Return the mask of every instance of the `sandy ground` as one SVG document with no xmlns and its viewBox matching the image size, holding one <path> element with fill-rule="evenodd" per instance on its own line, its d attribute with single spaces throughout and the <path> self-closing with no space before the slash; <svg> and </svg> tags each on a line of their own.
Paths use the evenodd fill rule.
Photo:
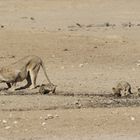
<svg viewBox="0 0 140 140">
<path fill-rule="evenodd" d="M 113 87 L 117 81 L 124 80 L 129 82 L 132 86 L 132 91 L 135 92 L 139 86 L 140 80 L 139 76 L 140 70 L 140 47 L 139 49 L 140 41 L 140 0 L 105 0 L 30 0 L 0 0 L 0 66 L 7 65 L 27 55 L 36 55 L 41 57 L 45 64 L 47 72 L 52 82 L 57 85 L 57 92 L 80 94 L 84 93 L 93 94 L 110 94 Z M 96 139 L 135 140 L 140 139 L 139 125 L 140 107 L 102 108 L 92 107 L 68 108 L 59 108 L 59 106 L 74 103 L 76 99 L 69 97 L 65 97 L 61 96 L 57 98 L 51 96 L 39 95 L 31 95 L 27 96 L 21 95 L 2 95 L 0 101 L 0 140 L 22 140 L 71 139 L 81 139 L 85 140 Z M 42 71 L 40 71 L 37 81 L 38 85 L 46 82 Z M 55 108 L 45 108 L 47 104 L 51 105 L 56 104 Z M 1 84 L 1 88 L 7 85 Z M 17 85 L 19 86 L 24 84 L 24 82 Z M 60 104 L 57 103 L 61 100 Z"/>
</svg>

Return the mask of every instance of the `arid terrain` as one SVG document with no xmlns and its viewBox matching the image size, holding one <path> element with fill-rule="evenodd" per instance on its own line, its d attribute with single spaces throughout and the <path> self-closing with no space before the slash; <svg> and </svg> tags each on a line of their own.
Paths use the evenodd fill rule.
<svg viewBox="0 0 140 140">
<path fill-rule="evenodd" d="M 30 90 L 26 89 L 12 93 L 4 90 L 0 90 L 0 140 L 77 140 L 140 140 L 140 97 L 126 98 L 115 98 L 112 94 L 112 87 L 119 81 L 125 80 L 130 83 L 132 87 L 132 92 L 136 92 L 140 85 L 140 0 L 61 0 L 0 0 L 0 65 L 2 66 L 10 64 L 27 55 L 36 55 L 41 57 L 45 64 L 48 75 L 52 82 L 57 85 L 56 95 L 39 95 L 38 88 L 34 90 Z M 42 69 L 40 71 L 37 80 L 38 85 L 46 82 Z M 6 88 L 6 84 L 0 83 L 0 89 Z M 19 87 L 25 84 L 24 82 L 18 84 Z"/>
</svg>

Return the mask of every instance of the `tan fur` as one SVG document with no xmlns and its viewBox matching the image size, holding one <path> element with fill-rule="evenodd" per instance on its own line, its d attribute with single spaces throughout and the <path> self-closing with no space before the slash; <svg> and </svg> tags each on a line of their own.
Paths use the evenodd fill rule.
<svg viewBox="0 0 140 140">
<path fill-rule="evenodd" d="M 45 76 L 49 83 L 51 83 L 51 82 L 48 77 L 46 72 L 44 64 L 41 59 L 40 57 L 36 56 L 27 56 L 14 63 L 8 66 L 7 66 L 0 68 L 0 82 L 3 82 L 7 84 L 10 89 L 10 90 L 14 91 L 16 88 L 16 83 L 19 82 L 20 82 L 26 79 L 27 81 L 27 85 L 23 87 L 26 87 L 24 88 L 30 87 L 30 89 L 32 89 L 36 87 L 36 81 L 37 75 L 39 71 L 40 67 L 41 66 L 44 72 Z"/>
<path fill-rule="evenodd" d="M 118 83 L 117 86 L 112 88 L 114 95 L 121 96 L 126 96 L 130 94 L 131 94 L 131 86 L 128 82 L 124 81 L 122 81 Z"/>
</svg>

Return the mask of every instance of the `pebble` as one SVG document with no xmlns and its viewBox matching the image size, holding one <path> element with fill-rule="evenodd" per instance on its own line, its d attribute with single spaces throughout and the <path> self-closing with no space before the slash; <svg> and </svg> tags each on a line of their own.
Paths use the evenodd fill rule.
<svg viewBox="0 0 140 140">
<path fill-rule="evenodd" d="M 6 126 L 5 129 L 10 129 L 11 127 L 10 126 Z"/>
<path fill-rule="evenodd" d="M 55 117 L 59 117 L 60 116 L 56 114 Z"/>
<path fill-rule="evenodd" d="M 30 17 L 31 20 L 35 20 L 35 18 L 34 17 Z"/>
<path fill-rule="evenodd" d="M 2 120 L 2 123 L 7 123 L 7 121 L 6 120 Z"/>
<path fill-rule="evenodd" d="M 79 64 L 79 66 L 80 68 L 84 66 L 84 64 Z"/>
<path fill-rule="evenodd" d="M 78 99 L 77 102 L 76 100 L 74 104 L 78 105 L 79 103 Z"/>
<path fill-rule="evenodd" d="M 48 114 L 47 117 L 47 119 L 53 119 L 55 117 L 51 114 Z"/>
<path fill-rule="evenodd" d="M 17 121 L 15 121 L 12 123 L 16 124 L 19 122 Z"/>
<path fill-rule="evenodd" d="M 132 116 L 130 117 L 133 122 L 134 120 L 136 119 Z"/>
<path fill-rule="evenodd" d="M 140 66 L 140 63 L 135 64 L 138 66 Z"/>
<path fill-rule="evenodd" d="M 42 126 L 46 125 L 45 121 L 44 123 L 43 121 Z"/>
<path fill-rule="evenodd" d="M 68 49 L 64 49 L 63 51 L 68 51 Z"/>
<path fill-rule="evenodd" d="M 78 108 L 81 108 L 83 106 L 80 104 L 79 103 Z"/>
<path fill-rule="evenodd" d="M 4 25 L 1 25 L 1 28 L 4 28 Z"/>
</svg>

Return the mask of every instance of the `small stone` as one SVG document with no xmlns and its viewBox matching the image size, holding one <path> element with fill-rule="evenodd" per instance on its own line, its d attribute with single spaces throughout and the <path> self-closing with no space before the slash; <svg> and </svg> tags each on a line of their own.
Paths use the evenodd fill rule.
<svg viewBox="0 0 140 140">
<path fill-rule="evenodd" d="M 106 27 L 109 27 L 110 25 L 109 21 L 108 23 L 107 21 L 105 24 Z"/>
<path fill-rule="evenodd" d="M 130 117 L 133 122 L 134 120 L 136 119 L 132 116 Z"/>
<path fill-rule="evenodd" d="M 140 63 L 135 64 L 138 66 L 140 66 Z"/>
<path fill-rule="evenodd" d="M 79 101 L 75 101 L 75 103 L 73 104 L 78 105 L 79 103 Z"/>
<path fill-rule="evenodd" d="M 45 120 L 52 119 L 55 117 L 51 114 L 48 114 L 46 118 L 45 119 Z"/>
<path fill-rule="evenodd" d="M 60 116 L 56 114 L 55 117 L 59 117 Z"/>
<path fill-rule="evenodd" d="M 47 117 L 49 119 L 51 119 L 55 117 L 51 114 L 48 114 Z"/>
<path fill-rule="evenodd" d="M 2 120 L 2 123 L 7 123 L 7 121 L 6 120 Z"/>
<path fill-rule="evenodd" d="M 80 104 L 79 103 L 78 108 L 81 108 L 83 106 Z"/>
<path fill-rule="evenodd" d="M 1 25 L 1 28 L 4 28 L 4 25 Z"/>
<path fill-rule="evenodd" d="M 5 129 L 10 129 L 11 127 L 10 126 L 6 126 Z"/>
<path fill-rule="evenodd" d="M 83 64 L 79 64 L 79 67 L 83 67 L 85 65 Z"/>
<path fill-rule="evenodd" d="M 46 125 L 45 121 L 44 123 L 43 121 L 42 126 Z"/>
<path fill-rule="evenodd" d="M 12 123 L 16 124 L 19 122 L 17 121 L 15 121 Z"/>
<path fill-rule="evenodd" d="M 64 49 L 63 51 L 68 51 L 68 49 Z"/>
<path fill-rule="evenodd" d="M 77 23 L 75 24 L 81 28 L 83 26 L 81 24 Z"/>
<path fill-rule="evenodd" d="M 35 18 L 34 17 L 30 17 L 31 20 L 35 20 Z"/>
</svg>

